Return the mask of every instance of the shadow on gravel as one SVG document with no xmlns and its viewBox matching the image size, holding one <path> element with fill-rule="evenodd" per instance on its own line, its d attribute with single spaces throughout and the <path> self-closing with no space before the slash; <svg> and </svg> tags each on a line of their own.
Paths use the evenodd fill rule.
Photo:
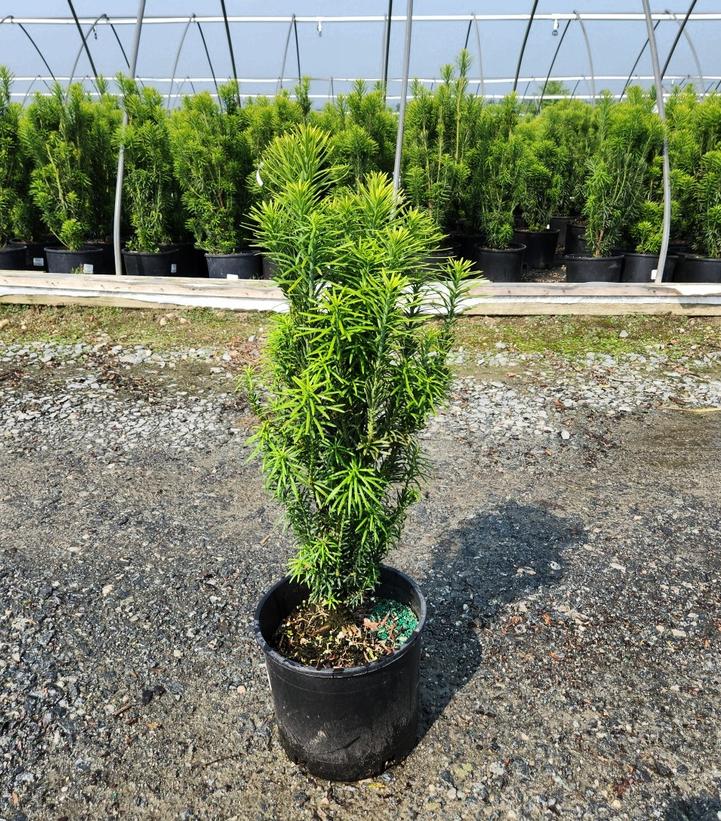
<svg viewBox="0 0 721 821">
<path fill-rule="evenodd" d="M 671 801 L 664 814 L 664 821 L 717 821 L 721 816 L 721 800 L 707 794 L 689 798 L 675 798 Z"/>
<path fill-rule="evenodd" d="M 486 627 L 503 605 L 525 597 L 539 588 L 557 582 L 563 574 L 563 552 L 567 547 L 584 543 L 586 539 L 583 526 L 579 522 L 557 516 L 542 507 L 523 505 L 511 502 L 496 510 L 480 514 L 464 521 L 459 528 L 449 532 L 436 549 L 433 565 L 421 584 L 428 602 L 429 613 L 424 645 L 425 653 L 421 682 L 421 736 L 425 735 L 457 691 L 463 687 L 483 661 L 477 630 Z"/>
</svg>

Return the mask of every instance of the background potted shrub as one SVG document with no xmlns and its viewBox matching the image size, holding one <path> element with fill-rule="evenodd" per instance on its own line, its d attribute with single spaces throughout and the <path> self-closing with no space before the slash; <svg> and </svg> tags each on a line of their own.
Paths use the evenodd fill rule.
<svg viewBox="0 0 721 821">
<path fill-rule="evenodd" d="M 521 279 L 525 245 L 514 241 L 515 214 L 520 202 L 522 191 L 521 173 L 524 151 L 522 139 L 516 131 L 519 113 L 515 95 L 509 95 L 500 104 L 485 107 L 485 137 L 476 145 L 473 157 L 469 162 L 471 174 L 464 193 L 464 206 L 477 239 L 472 250 L 472 259 L 480 271 L 490 280 L 501 282 L 517 281 Z"/>
<path fill-rule="evenodd" d="M 237 102 L 237 96 L 233 87 L 223 89 L 224 110 L 206 93 L 184 99 L 183 107 L 171 117 L 171 145 L 175 171 L 188 217 L 187 224 L 198 247 L 205 249 L 209 275 L 214 278 L 225 278 L 229 275 L 242 278 L 252 278 L 261 275 L 261 261 L 258 253 L 249 248 L 251 237 L 247 225 L 250 197 L 248 178 L 252 169 L 251 149 L 245 131 L 247 118 Z"/>
<path fill-rule="evenodd" d="M 599 142 L 589 162 L 589 174 L 586 182 L 584 212 L 586 220 L 586 242 L 591 255 L 566 255 L 566 274 L 568 282 L 620 281 L 624 256 L 616 251 L 623 244 L 625 230 L 637 220 L 647 186 L 650 162 L 661 151 L 663 142 L 663 126 L 653 110 L 653 97 L 636 88 L 630 88 L 627 101 L 616 103 L 606 96 L 599 105 Z"/>
<path fill-rule="evenodd" d="M 174 176 L 167 115 L 160 94 L 153 88 L 139 88 L 134 81 L 119 74 L 118 80 L 122 93 L 123 104 L 128 118 L 127 125 L 118 132 L 118 139 L 125 147 L 125 174 L 123 187 L 131 234 L 122 253 L 127 273 L 135 275 L 166 276 L 177 274 L 178 257 L 177 248 L 170 245 L 173 217 L 179 206 L 179 196 Z"/>
<path fill-rule="evenodd" d="M 433 92 L 416 80 L 413 85 L 413 96 L 408 106 L 406 119 L 403 184 L 412 205 L 427 209 L 449 237 L 451 248 L 458 256 L 471 256 L 473 242 L 472 227 L 463 209 L 463 204 L 477 145 L 482 144 L 483 102 L 467 92 L 470 57 L 464 49 L 460 54 L 456 64 L 457 72 L 452 65 L 443 66 L 441 70 L 443 81 Z"/>
<path fill-rule="evenodd" d="M 560 174 L 554 171 L 556 147 L 554 143 L 543 136 L 535 119 L 518 127 L 523 149 L 520 170 L 520 183 L 519 210 L 523 228 L 514 231 L 514 240 L 526 246 L 524 261 L 527 267 L 533 269 L 547 269 L 553 266 L 560 229 L 550 227 L 550 220 L 557 209 L 561 194 L 562 180 Z"/>
<path fill-rule="evenodd" d="M 10 72 L 4 66 L 0 66 L 0 269 L 9 270 L 21 270 L 25 268 L 25 256 L 26 246 L 21 243 L 13 243 L 12 239 L 24 235 L 25 222 L 24 183 L 28 171 L 21 148 L 19 127 L 21 106 L 12 103 L 10 95 L 12 79 Z"/>
<path fill-rule="evenodd" d="M 707 152 L 702 156 L 694 188 L 694 200 L 695 204 L 694 217 L 696 232 L 694 247 L 701 254 L 684 254 L 677 265 L 674 280 L 682 282 L 721 282 L 721 150 L 716 149 Z"/>
<path fill-rule="evenodd" d="M 88 243 L 96 228 L 92 172 L 98 163 L 97 153 L 112 151 L 104 139 L 106 131 L 97 127 L 97 109 L 79 85 L 72 85 L 66 93 L 56 84 L 50 96 L 36 95 L 21 123 L 21 132 L 26 151 L 33 161 L 30 190 L 45 226 L 63 247 L 46 247 L 47 269 L 52 273 L 95 272 L 103 260 L 103 250 Z"/>
<path fill-rule="evenodd" d="M 537 121 L 540 139 L 551 143 L 555 149 L 548 158 L 550 169 L 561 178 L 556 213 L 549 220 L 550 227 L 559 229 L 559 245 L 569 253 L 585 253 L 587 249 L 585 243 L 585 227 L 582 223 L 586 180 L 588 172 L 588 161 L 597 143 L 597 119 L 594 108 L 579 100 L 570 99 L 545 102 Z"/>
<path fill-rule="evenodd" d="M 255 439 L 270 492 L 283 504 L 298 547 L 288 575 L 263 597 L 256 612 L 255 631 L 265 656 L 282 742 L 290 757 L 321 777 L 348 781 L 369 776 L 411 749 L 416 739 L 418 666 L 425 609 L 422 594 L 410 579 L 380 562 L 399 537 L 407 509 L 415 499 L 423 464 L 417 434 L 446 394 L 451 376 L 446 360 L 467 263 L 449 263 L 447 284 L 439 295 L 449 312 L 439 323 L 420 323 L 420 305 L 432 275 L 424 260 L 441 235 L 429 214 L 406 206 L 385 175 L 371 174 L 363 184 L 334 191 L 328 135 L 307 125 L 297 133 L 277 138 L 264 159 L 264 180 L 273 196 L 256 207 L 259 238 L 277 264 L 276 280 L 289 301 L 289 313 L 276 316 L 267 369 L 258 385 L 250 374 L 248 392 L 259 419 Z"/>
</svg>

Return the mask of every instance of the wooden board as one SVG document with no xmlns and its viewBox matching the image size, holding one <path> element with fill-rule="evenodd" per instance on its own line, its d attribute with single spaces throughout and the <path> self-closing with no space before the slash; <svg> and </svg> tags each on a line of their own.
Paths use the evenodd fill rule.
<svg viewBox="0 0 721 821">
<path fill-rule="evenodd" d="M 99 305 L 136 308 L 204 307 L 243 311 L 283 311 L 287 307 L 282 292 L 271 280 L 224 280 L 90 275 L 0 271 L 0 302 L 59 305 L 68 304 Z M 615 284 L 522 283 L 500 284 L 480 282 L 470 285 L 465 312 L 470 315 L 614 315 L 634 313 L 721 316 L 721 284 Z"/>
</svg>

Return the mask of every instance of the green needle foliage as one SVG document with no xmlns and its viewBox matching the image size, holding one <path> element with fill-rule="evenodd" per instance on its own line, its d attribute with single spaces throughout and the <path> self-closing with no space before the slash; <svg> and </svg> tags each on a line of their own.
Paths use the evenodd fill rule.
<svg viewBox="0 0 721 821">
<path fill-rule="evenodd" d="M 128 118 L 127 125 L 118 132 L 118 139 L 125 147 L 125 166 L 124 189 L 132 233 L 127 245 L 130 250 L 156 254 L 171 241 L 173 218 L 178 206 L 178 191 L 174 175 L 167 115 L 160 94 L 153 88 L 139 88 L 136 82 L 122 75 L 117 75 L 123 98 L 123 105 Z"/>
<path fill-rule="evenodd" d="M 48 230 L 69 250 L 78 250 L 90 239 L 109 235 L 109 190 L 116 160 L 113 144 L 113 134 L 118 115 L 112 100 L 103 100 L 101 104 L 94 103 L 78 84 L 65 91 L 57 84 L 48 98 L 37 94 L 21 122 L 21 135 L 26 152 L 34 164 L 30 192 Z"/>
<path fill-rule="evenodd" d="M 395 199 L 389 177 L 375 172 L 354 187 L 338 186 L 347 170 L 333 165 L 329 135 L 314 127 L 305 126 L 272 142 L 264 158 L 263 178 L 271 196 L 255 208 L 259 239 L 277 266 L 276 280 L 289 301 L 289 312 L 277 317 L 269 345 L 267 366 L 261 376 L 248 373 L 248 394 L 260 420 L 254 437 L 270 492 L 282 502 L 299 546 L 290 566 L 292 577 L 308 586 L 311 600 L 331 608 L 356 605 L 377 585 L 381 560 L 399 538 L 406 511 L 416 498 L 424 464 L 417 436 L 431 414 L 446 397 L 451 375 L 446 363 L 468 266 L 457 261 L 447 266 L 448 281 L 434 290 L 446 313 L 437 323 L 424 322 L 420 304 L 434 288 L 425 261 L 442 237 L 430 214 L 410 207 L 401 195 Z"/>
<path fill-rule="evenodd" d="M 599 105 L 599 143 L 589 162 L 589 174 L 586 184 L 586 198 L 584 213 L 587 222 L 586 239 L 594 256 L 606 256 L 623 243 L 625 229 L 637 221 L 642 208 L 647 187 L 650 164 L 663 148 L 663 125 L 653 110 L 654 98 L 637 88 L 629 88 L 627 101 L 615 104 L 606 96 Z"/>
<path fill-rule="evenodd" d="M 196 245 L 212 254 L 230 254 L 247 247 L 250 241 L 249 230 L 243 226 L 247 221 L 250 202 L 248 179 L 252 169 L 251 148 L 245 130 L 248 118 L 237 103 L 236 84 L 230 84 L 223 93 L 225 104 L 225 111 L 206 93 L 185 98 L 181 109 L 174 113 L 170 121 L 171 145 L 175 172 L 188 216 L 187 225 L 194 238 Z"/>
<path fill-rule="evenodd" d="M 11 103 L 10 95 L 12 76 L 6 68 L 0 66 L 0 247 L 7 245 L 10 240 L 16 237 L 24 237 L 27 220 L 25 190 L 25 182 L 28 171 L 20 142 L 20 120 L 21 106 Z"/>
<path fill-rule="evenodd" d="M 721 257 L 721 150 L 713 150 L 707 152 L 702 158 L 697 185 L 696 196 L 698 207 L 698 215 L 699 233 L 697 245 L 700 250 L 709 257 L 717 258 Z"/>
<path fill-rule="evenodd" d="M 523 150 L 519 172 L 519 184 L 520 188 L 519 205 L 521 217 L 526 228 L 532 231 L 542 231 L 547 228 L 551 218 L 557 212 L 562 190 L 562 178 L 556 169 L 558 164 L 556 155 L 557 148 L 554 142 L 543 135 L 539 119 L 532 119 L 520 125 L 518 131 Z"/>
</svg>

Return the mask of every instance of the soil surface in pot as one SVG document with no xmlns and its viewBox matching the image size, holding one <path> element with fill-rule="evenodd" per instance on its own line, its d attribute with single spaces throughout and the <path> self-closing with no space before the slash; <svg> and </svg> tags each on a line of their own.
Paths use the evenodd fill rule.
<svg viewBox="0 0 721 821">
<path fill-rule="evenodd" d="M 392 599 L 383 598 L 377 599 L 370 598 L 364 604 L 352 610 L 345 608 L 330 610 L 319 605 L 306 603 L 296 608 L 280 625 L 275 636 L 275 647 L 285 657 L 308 666 L 319 668 L 341 668 L 365 665 L 391 654 L 402 646 L 411 636 L 418 623 L 418 618 L 410 607 Z"/>
</svg>

